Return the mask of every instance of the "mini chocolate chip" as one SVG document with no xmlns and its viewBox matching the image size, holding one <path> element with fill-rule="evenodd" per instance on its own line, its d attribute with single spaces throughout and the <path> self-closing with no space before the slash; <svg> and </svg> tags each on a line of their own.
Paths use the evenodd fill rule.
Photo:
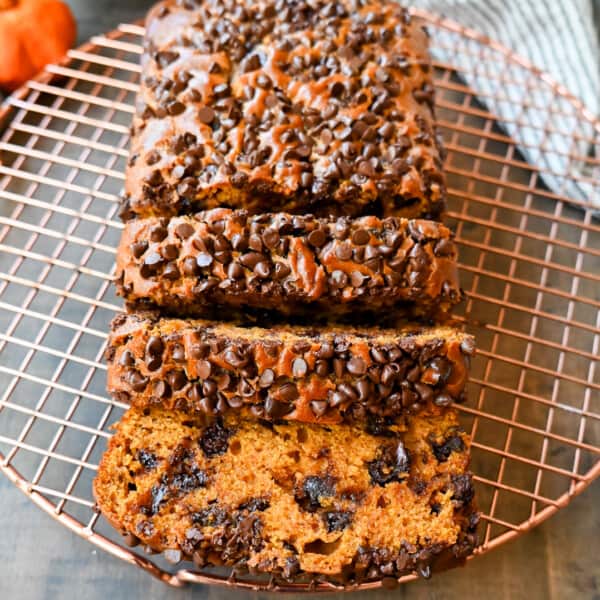
<svg viewBox="0 0 600 600">
<path fill-rule="evenodd" d="M 199 121 L 204 124 L 207 125 L 211 124 L 215 117 L 215 111 L 211 107 L 207 106 L 203 106 L 197 111 L 196 115 Z"/>
<path fill-rule="evenodd" d="M 336 376 L 336 378 L 341 379 L 344 373 L 345 369 L 345 363 L 343 359 L 339 358 L 334 358 L 333 363 L 333 369 Z"/>
<path fill-rule="evenodd" d="M 310 233 L 307 237 L 308 242 L 312 245 L 318 248 L 322 247 L 326 241 L 326 236 L 325 232 L 321 229 L 316 229 Z"/>
<path fill-rule="evenodd" d="M 369 277 L 365 275 L 358 271 L 352 271 L 350 279 L 351 279 L 351 283 L 353 287 L 358 288 L 364 285 L 369 279 Z"/>
<path fill-rule="evenodd" d="M 138 241 L 131 244 L 131 249 L 132 253 L 135 258 L 140 258 L 148 248 L 148 241 Z"/>
<path fill-rule="evenodd" d="M 327 402 L 322 400 L 313 400 L 310 404 L 311 409 L 316 416 L 319 417 L 323 416 L 326 413 L 328 406 Z"/>
<path fill-rule="evenodd" d="M 282 417 L 291 412 L 293 408 L 289 403 L 276 400 L 276 399 L 269 395 L 265 401 L 264 407 L 266 414 L 272 418 L 277 419 Z"/>
<path fill-rule="evenodd" d="M 172 357 L 175 362 L 183 362 L 186 360 L 184 347 L 180 344 L 174 344 L 172 348 Z"/>
<path fill-rule="evenodd" d="M 415 390 L 419 395 L 423 402 L 428 402 L 433 396 L 433 391 L 431 387 L 427 385 L 417 381 L 414 385 Z"/>
<path fill-rule="evenodd" d="M 209 278 L 201 282 L 192 290 L 194 294 L 202 294 L 212 289 L 217 286 L 218 286 L 219 282 L 218 278 L 213 277 L 209 277 Z"/>
<path fill-rule="evenodd" d="M 163 69 L 173 62 L 179 58 L 179 53 L 175 51 L 167 50 L 158 51 L 154 56 L 155 59 L 160 68 Z"/>
<path fill-rule="evenodd" d="M 261 254 L 256 252 L 248 252 L 244 254 L 239 258 L 240 263 L 247 268 L 252 269 L 260 262 L 264 260 L 265 257 Z"/>
<path fill-rule="evenodd" d="M 400 481 L 409 470 L 410 460 L 402 441 L 398 441 L 396 447 L 390 446 L 385 446 L 381 448 L 377 458 L 367 463 L 367 468 L 372 482 L 382 487 L 393 481 Z"/>
<path fill-rule="evenodd" d="M 438 462 L 442 463 L 447 461 L 452 452 L 460 452 L 464 451 L 465 447 L 464 443 L 461 437 L 457 435 L 453 435 L 439 444 L 432 442 L 431 444 L 433 452 Z"/>
<path fill-rule="evenodd" d="M 195 259 L 192 257 L 186 257 L 183 262 L 183 272 L 185 276 L 193 277 L 199 275 L 200 271 Z"/>
<path fill-rule="evenodd" d="M 260 253 L 263 251 L 263 245 L 261 237 L 257 233 L 252 233 L 248 238 L 248 246 L 250 249 Z"/>
<path fill-rule="evenodd" d="M 398 375 L 399 371 L 398 365 L 395 362 L 390 364 L 386 364 L 383 368 L 381 375 L 381 382 L 385 385 L 390 385 L 395 380 Z"/>
<path fill-rule="evenodd" d="M 362 379 L 357 382 L 356 386 L 359 396 L 359 401 L 365 401 L 370 395 L 372 387 L 368 379 Z"/>
<path fill-rule="evenodd" d="M 145 160 L 146 160 L 146 165 L 151 166 L 157 163 L 161 160 L 161 156 L 159 152 L 156 150 L 151 150 L 146 156 Z"/>
<path fill-rule="evenodd" d="M 176 116 L 184 112 L 186 108 L 185 104 L 179 101 L 175 101 L 168 104 L 167 109 L 168 114 L 172 116 Z"/>
<path fill-rule="evenodd" d="M 160 380 L 154 383 L 153 389 L 153 393 L 156 397 L 160 398 L 164 398 L 170 396 L 171 392 L 169 384 L 164 381 Z"/>
<path fill-rule="evenodd" d="M 317 357 L 321 359 L 328 359 L 333 357 L 335 353 L 334 349 L 333 344 L 328 341 L 322 341 L 320 347 L 316 353 Z"/>
<path fill-rule="evenodd" d="M 244 402 L 242 398 L 237 395 L 227 398 L 227 402 L 230 408 L 236 409 L 241 407 L 242 406 Z"/>
<path fill-rule="evenodd" d="M 121 355 L 118 365 L 128 367 L 133 366 L 135 363 L 135 359 L 133 355 L 129 350 L 125 350 Z"/>
<path fill-rule="evenodd" d="M 150 471 L 154 469 L 158 466 L 159 462 L 155 454 L 143 449 L 138 451 L 136 457 L 138 461 L 143 466 L 145 471 Z"/>
<path fill-rule="evenodd" d="M 190 348 L 190 355 L 193 359 L 197 359 L 206 358 L 209 354 L 211 350 L 209 344 L 203 342 L 198 344 L 193 344 Z M 216 351 L 219 352 L 218 348 Z"/>
<path fill-rule="evenodd" d="M 181 389 L 185 386 L 187 382 L 187 378 L 183 371 L 170 371 L 166 377 L 167 381 L 173 390 L 177 391 Z"/>
<path fill-rule="evenodd" d="M 331 282 L 333 286 L 339 289 L 344 288 L 348 283 L 348 276 L 342 270 L 336 269 L 338 270 L 334 270 L 331 276 Z"/>
<path fill-rule="evenodd" d="M 197 362 L 196 368 L 198 375 L 201 379 L 207 379 L 211 376 L 212 367 L 211 363 L 207 360 L 204 359 Z"/>
<path fill-rule="evenodd" d="M 280 236 L 276 230 L 272 229 L 268 229 L 263 232 L 262 236 L 262 240 L 265 246 L 269 249 L 273 249 L 279 244 L 280 240 Z"/>
<path fill-rule="evenodd" d="M 447 256 L 451 256 L 455 251 L 455 246 L 451 239 L 443 238 L 438 240 L 434 248 L 434 254 L 439 257 Z"/>
<path fill-rule="evenodd" d="M 308 172 L 303 172 L 301 176 L 301 185 L 306 188 L 309 188 L 312 184 L 314 180 L 314 177 L 312 173 Z"/>
<path fill-rule="evenodd" d="M 175 233 L 178 237 L 182 239 L 186 239 L 193 235 L 195 231 L 194 227 L 190 224 L 185 222 L 179 224 L 175 229 Z"/>
<path fill-rule="evenodd" d="M 254 267 L 253 271 L 259 278 L 264 279 L 268 278 L 270 274 L 270 267 L 268 262 L 264 261 L 260 261 Z"/>
<path fill-rule="evenodd" d="M 213 257 L 210 254 L 201 252 L 196 257 L 196 263 L 198 267 L 203 268 L 207 267 L 211 265 L 213 261 Z"/>
<path fill-rule="evenodd" d="M 336 408 L 348 401 L 348 399 L 345 395 L 340 392 L 336 391 L 331 393 L 328 398 L 328 403 L 332 408 Z"/>
<path fill-rule="evenodd" d="M 275 279 L 279 280 L 283 279 L 288 276 L 291 272 L 290 268 L 287 264 L 280 262 L 275 263 L 274 274 Z"/>
<path fill-rule="evenodd" d="M 148 378 L 142 375 L 139 371 L 133 369 L 128 372 L 127 380 L 129 384 L 134 391 L 140 393 L 144 391 L 148 383 Z"/>
<path fill-rule="evenodd" d="M 388 362 L 388 358 L 387 354 L 384 350 L 380 348 L 375 347 L 370 349 L 370 354 L 371 358 L 376 362 L 380 364 L 384 364 Z"/>
<path fill-rule="evenodd" d="M 256 54 L 252 54 L 247 57 L 243 64 L 242 68 L 244 73 L 255 71 L 261 67 L 261 62 L 260 57 Z"/>
<path fill-rule="evenodd" d="M 338 245 L 335 252 L 338 259 L 345 261 L 350 260 L 352 256 L 352 248 L 348 243 L 343 243 Z"/>
<path fill-rule="evenodd" d="M 285 383 L 278 389 L 279 397 L 284 401 L 288 403 L 292 403 L 299 397 L 299 393 L 297 388 L 295 384 L 291 383 Z"/>
<path fill-rule="evenodd" d="M 394 127 L 393 123 L 389 122 L 384 123 L 379 129 L 378 132 L 384 140 L 388 140 L 393 136 L 395 127 Z"/>
<path fill-rule="evenodd" d="M 172 244 L 168 244 L 161 248 L 161 253 L 164 258 L 169 261 L 175 260 L 179 256 L 179 251 L 176 245 Z"/>
<path fill-rule="evenodd" d="M 306 361 L 302 358 L 296 358 L 292 364 L 292 368 L 293 376 L 299 378 L 303 377 L 307 374 L 308 368 Z"/>
<path fill-rule="evenodd" d="M 337 387 L 338 392 L 342 394 L 347 400 L 354 401 L 358 400 L 358 396 L 353 386 L 348 383 L 344 382 Z"/>
<path fill-rule="evenodd" d="M 337 114 L 338 110 L 338 106 L 335 104 L 330 102 L 321 112 L 321 116 L 324 121 L 326 121 L 332 119 Z"/>
<path fill-rule="evenodd" d="M 326 360 L 318 360 L 315 364 L 315 371 L 319 376 L 324 377 L 328 375 L 329 373 L 329 366 Z"/>
<path fill-rule="evenodd" d="M 163 271 L 163 277 L 170 280 L 175 280 L 179 278 L 180 274 L 179 270 L 174 262 L 169 262 L 165 267 Z"/>
<path fill-rule="evenodd" d="M 231 260 L 231 253 L 228 251 L 222 251 L 218 252 L 214 252 L 214 259 L 218 262 L 222 264 L 228 264 Z"/>
<path fill-rule="evenodd" d="M 263 388 L 267 388 L 271 386 L 275 378 L 274 373 L 272 369 L 266 369 L 261 375 L 258 381 L 259 387 Z"/>
<path fill-rule="evenodd" d="M 359 376 L 364 375 L 366 372 L 367 367 L 366 363 L 362 358 L 358 357 L 352 357 L 346 364 L 346 368 L 350 374 Z"/>
<path fill-rule="evenodd" d="M 337 81 L 330 85 L 329 91 L 331 95 L 332 96 L 336 98 L 341 96 L 344 92 L 345 90 L 344 85 L 339 81 Z"/>
<path fill-rule="evenodd" d="M 202 391 L 203 395 L 207 397 L 216 395 L 217 390 L 217 386 L 215 382 L 211 380 L 208 379 L 203 382 L 202 387 Z"/>
<path fill-rule="evenodd" d="M 391 166 L 392 172 L 395 176 L 400 176 L 404 174 L 410 170 L 410 167 L 406 160 L 399 158 L 395 158 L 392 162 Z"/>
<path fill-rule="evenodd" d="M 152 335 L 148 340 L 145 349 L 146 354 L 153 356 L 161 355 L 164 350 L 164 345 L 162 340 L 160 336 Z"/>
<path fill-rule="evenodd" d="M 140 270 L 140 274 L 144 277 L 150 277 L 156 274 L 161 265 L 165 262 L 161 255 L 155 252 L 152 252 L 145 257 L 143 264 Z"/>
<path fill-rule="evenodd" d="M 343 219 L 341 218 L 335 223 L 334 234 L 337 240 L 344 240 L 348 235 L 350 229 L 348 223 Z"/>
<path fill-rule="evenodd" d="M 357 229 L 359 230 L 354 231 L 352 235 L 352 242 L 358 245 L 363 245 L 367 244 L 370 240 L 370 235 L 367 230 L 361 229 Z"/>
<path fill-rule="evenodd" d="M 260 72 L 256 78 L 256 83 L 260 88 L 265 89 L 270 89 L 272 86 L 272 82 L 270 78 L 264 73 Z"/>
<path fill-rule="evenodd" d="M 228 267 L 227 272 L 228 277 L 235 280 L 240 279 L 244 277 L 244 270 L 242 266 L 237 262 L 231 262 Z"/>
<path fill-rule="evenodd" d="M 225 96 L 227 96 L 229 92 L 229 84 L 225 82 L 217 84 L 213 87 L 213 93 L 217 98 Z"/>
<path fill-rule="evenodd" d="M 159 243 L 167 237 L 168 233 L 167 228 L 159 225 L 157 225 L 151 229 L 150 234 L 150 239 L 152 242 Z"/>
</svg>

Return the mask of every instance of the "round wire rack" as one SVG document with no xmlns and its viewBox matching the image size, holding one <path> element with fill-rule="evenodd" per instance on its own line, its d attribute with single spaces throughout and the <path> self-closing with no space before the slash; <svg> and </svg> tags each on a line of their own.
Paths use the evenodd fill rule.
<svg viewBox="0 0 600 600">
<path fill-rule="evenodd" d="M 471 367 L 470 402 L 458 409 L 473 440 L 472 464 L 483 522 L 478 553 L 486 552 L 539 524 L 568 503 L 600 474 L 600 310 L 600 228 L 593 205 L 600 206 L 600 123 L 569 93 L 522 59 L 493 42 L 450 21 L 417 10 L 431 32 L 437 90 L 437 116 L 448 152 L 449 222 L 456 230 L 466 300 L 456 317 L 477 337 L 479 352 Z M 275 582 L 238 578 L 222 570 L 197 571 L 170 565 L 161 558 L 128 547 L 97 513 L 90 489 L 112 425 L 126 407 L 106 397 L 103 354 L 109 321 L 121 307 L 112 287 L 115 248 L 122 228 L 117 213 L 138 78 L 143 27 L 126 24 L 103 36 L 96 37 L 7 99 L 0 114 L 0 470 L 35 503 L 68 528 L 111 553 L 177 587 L 187 582 L 214 583 L 272 590 Z M 307 583 L 278 586 L 281 591 L 306 590 Z M 327 583 L 311 583 L 312 591 L 338 589 Z M 379 583 L 366 583 L 354 589 L 379 587 Z"/>
</svg>

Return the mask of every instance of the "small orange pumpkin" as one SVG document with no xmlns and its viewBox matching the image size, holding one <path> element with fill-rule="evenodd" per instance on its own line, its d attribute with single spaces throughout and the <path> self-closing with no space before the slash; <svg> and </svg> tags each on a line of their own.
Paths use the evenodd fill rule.
<svg viewBox="0 0 600 600">
<path fill-rule="evenodd" d="M 68 6 L 59 0 L 0 0 L 0 87 L 10 91 L 15 89 L 43 69 L 45 65 L 60 60 L 76 39 L 76 23 Z"/>
</svg>

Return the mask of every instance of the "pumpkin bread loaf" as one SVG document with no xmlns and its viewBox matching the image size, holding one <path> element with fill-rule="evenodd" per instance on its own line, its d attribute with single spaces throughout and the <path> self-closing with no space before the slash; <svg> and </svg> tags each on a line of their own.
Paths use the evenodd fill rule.
<svg viewBox="0 0 600 600">
<path fill-rule="evenodd" d="M 214 209 L 191 216 L 134 220 L 126 224 L 117 255 L 117 286 L 119 294 L 137 308 L 159 307 L 176 316 L 204 316 L 217 305 L 270 310 L 289 315 L 332 316 L 355 315 L 357 310 L 381 313 L 381 309 L 412 318 L 442 318 L 461 298 L 456 262 L 457 252 L 451 231 L 442 224 L 426 220 L 367 216 L 357 218 L 300 216 L 278 213 L 250 216 L 243 210 Z"/>
<path fill-rule="evenodd" d="M 277 325 L 270 329 L 200 320 L 154 319 L 137 315 L 120 315 L 114 319 L 106 353 L 108 361 L 108 390 L 117 399 L 140 408 L 157 405 L 189 412 L 213 415 L 231 412 L 267 419 L 286 419 L 307 422 L 335 423 L 343 420 L 365 423 L 376 429 L 387 419 L 463 400 L 468 368 L 474 345 L 473 337 L 449 327 L 406 326 L 402 329 L 357 328 L 342 326 L 309 329 L 298 326 Z"/>
<path fill-rule="evenodd" d="M 156 551 L 162 551 L 170 561 L 193 560 L 197 566 L 214 565 L 236 566 L 236 571 L 267 572 L 288 580 L 307 574 L 345 582 L 395 578 L 414 571 L 427 577 L 436 564 L 447 566 L 460 561 L 474 549 L 478 516 L 474 510 L 471 475 L 468 471 L 469 439 L 459 427 L 453 410 L 434 411 L 399 420 L 374 435 L 351 425 L 324 426 L 315 424 L 242 420 L 227 415 L 212 422 L 155 406 L 144 410 L 132 408 L 125 414 L 101 462 L 93 489 L 102 514 L 120 531 Z"/>
<path fill-rule="evenodd" d="M 131 153 L 126 175 L 123 218 L 172 215 L 222 206 L 245 208 L 254 213 L 277 211 L 355 216 L 361 214 L 438 217 L 444 206 L 445 190 L 440 147 L 434 126 L 432 72 L 428 52 L 428 40 L 422 24 L 396 3 L 377 0 L 239 0 L 165 1 L 152 10 L 147 19 L 141 83 L 133 125 Z"/>
</svg>

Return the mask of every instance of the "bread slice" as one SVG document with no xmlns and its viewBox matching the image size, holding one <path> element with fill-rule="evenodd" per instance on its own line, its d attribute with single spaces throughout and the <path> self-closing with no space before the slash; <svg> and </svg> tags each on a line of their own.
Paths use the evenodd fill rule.
<svg viewBox="0 0 600 600">
<path fill-rule="evenodd" d="M 354 219 L 329 217 L 295 216 L 279 213 L 250 216 L 244 211 L 216 209 L 190 216 L 165 219 L 151 218 L 127 223 L 117 253 L 117 286 L 119 294 L 136 307 L 157 307 L 177 316 L 204 316 L 216 306 L 266 309 L 285 315 L 328 315 L 332 317 L 363 311 L 374 313 L 391 312 L 413 318 L 442 318 L 461 298 L 457 268 L 457 253 L 452 234 L 444 225 L 430 221 L 367 217 Z"/>
<path fill-rule="evenodd" d="M 102 460 L 93 487 L 99 509 L 114 527 L 156 551 L 165 552 L 169 561 L 193 560 L 197 566 L 214 565 L 235 566 L 237 571 L 266 572 L 288 579 L 308 574 L 336 580 L 355 581 L 395 578 L 416 570 L 427 577 L 435 566 L 461 562 L 476 545 L 475 527 L 478 519 L 473 503 L 472 479 L 469 470 L 469 437 L 460 429 L 453 409 L 439 409 L 395 421 L 373 436 L 360 427 L 242 420 L 230 415 L 211 421 L 158 407 L 144 409 L 132 408 L 122 418 Z"/>
<path fill-rule="evenodd" d="M 434 92 L 427 37 L 422 24 L 396 2 L 340 0 L 312 0 L 308 2 L 265 0 L 182 2 L 163 1 L 148 16 L 140 87 L 132 130 L 131 154 L 126 173 L 123 217 L 166 216 L 221 206 L 245 208 L 255 213 L 283 210 L 287 212 L 354 215 L 438 216 L 444 207 L 445 189 L 440 141 L 435 130 L 433 114 Z"/>
<path fill-rule="evenodd" d="M 470 359 L 475 347 L 472 336 L 450 327 L 425 327 L 414 325 L 395 330 L 338 326 L 307 328 L 283 325 L 266 328 L 198 320 L 156 319 L 135 314 L 118 316 L 113 322 L 107 350 L 109 392 L 121 401 L 140 407 L 156 405 L 212 415 L 234 411 L 265 419 L 282 418 L 307 422 L 331 423 L 343 420 L 376 423 L 383 419 L 463 400 Z"/>
</svg>

